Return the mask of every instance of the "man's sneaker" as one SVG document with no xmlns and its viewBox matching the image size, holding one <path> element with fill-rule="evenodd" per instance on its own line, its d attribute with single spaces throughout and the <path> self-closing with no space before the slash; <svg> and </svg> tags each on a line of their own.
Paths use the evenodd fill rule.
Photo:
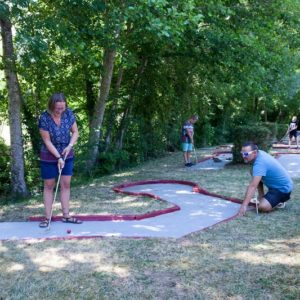
<svg viewBox="0 0 300 300">
<path fill-rule="evenodd" d="M 279 204 L 274 207 L 279 208 L 281 208 L 279 209 L 285 208 L 286 204 L 285 202 L 280 202 Z"/>
<path fill-rule="evenodd" d="M 186 167 L 190 167 L 194 164 L 190 163 L 186 163 L 185 165 Z"/>
</svg>

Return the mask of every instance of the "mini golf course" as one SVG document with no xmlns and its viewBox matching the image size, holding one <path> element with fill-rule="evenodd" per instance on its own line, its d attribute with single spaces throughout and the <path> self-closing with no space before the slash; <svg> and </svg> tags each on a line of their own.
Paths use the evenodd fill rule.
<svg viewBox="0 0 300 300">
<path fill-rule="evenodd" d="M 179 238 L 194 232 L 208 228 L 222 222 L 228 221 L 236 217 L 240 207 L 241 200 L 226 197 L 211 193 L 200 187 L 195 183 L 187 181 L 169 180 L 156 180 L 154 181 L 130 182 L 114 187 L 113 190 L 118 193 L 122 193 L 132 195 L 139 195 L 154 198 L 160 201 L 167 201 L 173 204 L 172 207 L 162 210 L 150 212 L 142 215 L 77 215 L 78 218 L 84 221 L 82 225 L 62 223 L 57 215 L 53 217 L 50 230 L 44 228 L 40 228 L 38 225 L 42 218 L 38 217 L 29 218 L 29 222 L 0 222 L 0 240 L 37 239 L 77 239 L 101 237 L 120 237 L 143 238 L 151 237 L 164 238 Z M 232 154 L 226 152 L 224 153 L 215 153 L 211 156 L 200 161 L 194 166 L 188 169 L 194 170 L 204 168 L 219 169 L 224 167 L 227 163 L 231 162 Z M 277 153 L 276 156 L 279 161 L 287 170 L 291 177 L 300 178 L 300 155 L 288 153 Z M 250 205 L 249 210 L 253 209 Z"/>
</svg>

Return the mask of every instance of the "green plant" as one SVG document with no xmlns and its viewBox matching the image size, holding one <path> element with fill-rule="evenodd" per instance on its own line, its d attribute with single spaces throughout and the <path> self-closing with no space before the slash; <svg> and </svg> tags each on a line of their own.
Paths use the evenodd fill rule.
<svg viewBox="0 0 300 300">
<path fill-rule="evenodd" d="M 277 137 L 278 128 L 277 123 L 267 122 L 263 123 L 264 126 L 269 129 L 271 134 L 270 139 L 270 144 L 276 141 Z"/>
<path fill-rule="evenodd" d="M 259 149 L 268 150 L 270 137 L 272 132 L 263 124 L 259 123 L 248 123 L 250 124 L 237 126 L 232 130 L 232 136 L 234 144 L 233 151 L 233 163 L 239 163 L 243 162 L 240 152 L 242 146 L 244 142 L 248 141 L 252 141 L 258 145 Z"/>
<path fill-rule="evenodd" d="M 8 193 L 9 192 L 10 182 L 10 158 L 9 147 L 4 143 L 4 139 L 0 138 L 0 171 L 1 169 L 0 176 L 0 195 L 4 195 Z"/>
<path fill-rule="evenodd" d="M 286 134 L 288 125 L 286 124 L 277 124 L 277 133 L 276 138 L 279 140 L 281 140 L 284 136 Z"/>
<path fill-rule="evenodd" d="M 103 175 L 106 174 L 110 174 L 113 172 L 129 166 L 130 165 L 129 160 L 129 154 L 128 152 L 124 150 L 119 150 L 121 151 L 107 152 L 102 152 L 99 157 L 98 163 L 98 167 L 96 171 L 96 173 Z"/>
</svg>

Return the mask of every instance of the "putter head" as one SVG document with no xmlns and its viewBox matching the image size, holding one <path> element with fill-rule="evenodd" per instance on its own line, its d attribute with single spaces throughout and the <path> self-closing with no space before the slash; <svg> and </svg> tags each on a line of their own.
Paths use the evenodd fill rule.
<svg viewBox="0 0 300 300">
<path fill-rule="evenodd" d="M 46 227 L 46 231 L 50 231 L 51 225 L 51 221 L 52 217 L 51 217 L 48 222 L 48 226 Z"/>
<path fill-rule="evenodd" d="M 213 159 L 214 162 L 221 162 L 223 160 L 219 159 L 221 158 L 215 157 Z"/>
</svg>

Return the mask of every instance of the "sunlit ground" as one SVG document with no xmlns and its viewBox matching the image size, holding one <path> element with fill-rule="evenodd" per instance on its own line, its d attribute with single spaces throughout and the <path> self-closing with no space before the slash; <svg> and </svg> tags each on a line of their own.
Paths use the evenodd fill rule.
<svg viewBox="0 0 300 300">
<path fill-rule="evenodd" d="M 248 213 L 245 217 L 221 224 L 207 230 L 191 234 L 181 239 L 148 239 L 108 238 L 60 241 L 40 241 L 0 242 L 0 296 L 4 299 L 164 299 L 300 299 L 300 180 L 294 180 L 295 188 L 286 208 L 267 214 Z M 144 211 L 150 207 L 142 205 L 147 199 L 136 199 L 112 192 L 110 187 L 125 182 L 152 179 L 177 179 L 193 181 L 212 192 L 234 197 L 242 198 L 250 178 L 248 165 L 228 166 L 223 170 L 191 172 L 182 166 L 181 153 L 174 153 L 166 157 L 146 163 L 139 167 L 110 176 L 95 179 L 89 183 L 72 187 L 72 210 L 77 213 L 132 211 Z M 27 215 L 39 215 L 42 211 L 42 202 L 34 199 L 27 205 L 16 205 L 0 209 L 3 217 L 8 219 L 18 216 L 21 220 Z M 59 213 L 59 204 L 55 210 Z"/>
</svg>

